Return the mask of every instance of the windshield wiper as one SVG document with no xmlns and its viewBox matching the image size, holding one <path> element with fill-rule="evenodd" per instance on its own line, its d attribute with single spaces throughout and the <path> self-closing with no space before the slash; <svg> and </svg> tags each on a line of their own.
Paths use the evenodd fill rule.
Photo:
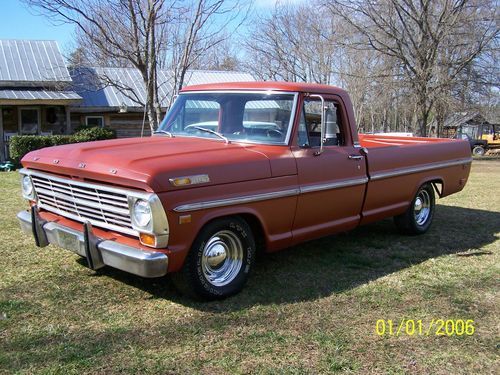
<svg viewBox="0 0 500 375">
<path fill-rule="evenodd" d="M 174 138 L 174 135 L 170 132 L 163 130 L 159 129 L 161 130 L 157 130 L 152 133 L 155 134 L 165 134 L 169 136 L 170 138 Z"/>
<path fill-rule="evenodd" d="M 193 126 L 193 128 L 198 129 L 198 130 L 213 134 L 219 137 L 225 141 L 225 143 L 229 144 L 230 143 L 229 139 L 220 133 L 210 129 L 198 126 Z"/>
</svg>

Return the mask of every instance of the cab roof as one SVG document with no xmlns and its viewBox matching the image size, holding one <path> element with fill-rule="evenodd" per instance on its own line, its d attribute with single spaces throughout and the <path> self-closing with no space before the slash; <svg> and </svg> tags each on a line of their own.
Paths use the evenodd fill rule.
<svg viewBox="0 0 500 375">
<path fill-rule="evenodd" d="M 331 94 L 343 96 L 346 94 L 345 90 L 334 86 L 325 85 L 321 84 L 309 83 L 283 82 L 265 81 L 253 81 L 251 82 L 235 82 L 215 83 L 187 86 L 182 89 L 181 92 L 200 91 L 228 91 L 235 90 L 250 91 L 254 90 L 259 91 L 263 90 L 270 91 L 282 91 L 297 92 L 316 93 Z"/>
</svg>

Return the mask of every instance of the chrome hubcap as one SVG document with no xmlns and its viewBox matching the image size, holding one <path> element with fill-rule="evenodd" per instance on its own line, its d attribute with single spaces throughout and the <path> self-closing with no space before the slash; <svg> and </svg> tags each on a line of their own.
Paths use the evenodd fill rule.
<svg viewBox="0 0 500 375">
<path fill-rule="evenodd" d="M 216 244 L 209 249 L 208 249 L 206 257 L 207 257 L 207 262 L 210 267 L 214 268 L 218 268 L 226 258 L 227 254 L 226 250 L 222 244 Z"/>
<path fill-rule="evenodd" d="M 424 225 L 427 221 L 430 215 L 431 207 L 431 199 L 429 193 L 425 190 L 421 190 L 415 199 L 414 206 L 414 213 L 415 221 L 419 226 Z"/>
<path fill-rule="evenodd" d="M 215 286 L 223 286 L 228 284 L 233 281 L 241 269 L 243 262 L 243 246 L 240 239 L 231 231 L 227 230 L 223 230 L 216 233 L 208 240 L 203 250 L 201 262 L 202 271 L 205 278 L 209 283 Z"/>
</svg>

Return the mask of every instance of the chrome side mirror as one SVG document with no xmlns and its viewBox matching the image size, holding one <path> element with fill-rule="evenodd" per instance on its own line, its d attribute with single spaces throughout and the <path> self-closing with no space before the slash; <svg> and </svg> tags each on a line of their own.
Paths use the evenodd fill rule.
<svg viewBox="0 0 500 375">
<path fill-rule="evenodd" d="M 323 146 L 325 139 L 325 127 L 326 112 L 325 101 L 322 95 L 314 94 L 309 95 L 310 98 L 319 98 L 321 102 L 321 132 L 320 143 L 320 147 L 319 151 L 314 152 L 314 156 L 318 156 L 322 154 L 323 152 Z"/>
</svg>

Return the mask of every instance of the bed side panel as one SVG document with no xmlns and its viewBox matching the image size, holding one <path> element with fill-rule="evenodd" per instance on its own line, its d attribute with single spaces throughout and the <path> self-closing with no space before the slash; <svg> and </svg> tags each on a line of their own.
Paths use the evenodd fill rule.
<svg viewBox="0 0 500 375">
<path fill-rule="evenodd" d="M 471 159 L 469 146 L 467 142 L 458 140 L 415 138 L 405 138 L 406 142 L 397 141 L 395 137 L 376 137 L 378 140 L 388 138 L 386 142 L 392 145 L 379 145 L 371 147 L 374 137 L 361 136 L 361 145 L 368 148 L 369 182 L 364 206 L 362 224 L 401 214 L 407 209 L 418 189 L 422 184 L 432 181 L 439 181 L 443 183 L 443 196 L 449 195 L 463 189 L 469 175 Z"/>
</svg>

